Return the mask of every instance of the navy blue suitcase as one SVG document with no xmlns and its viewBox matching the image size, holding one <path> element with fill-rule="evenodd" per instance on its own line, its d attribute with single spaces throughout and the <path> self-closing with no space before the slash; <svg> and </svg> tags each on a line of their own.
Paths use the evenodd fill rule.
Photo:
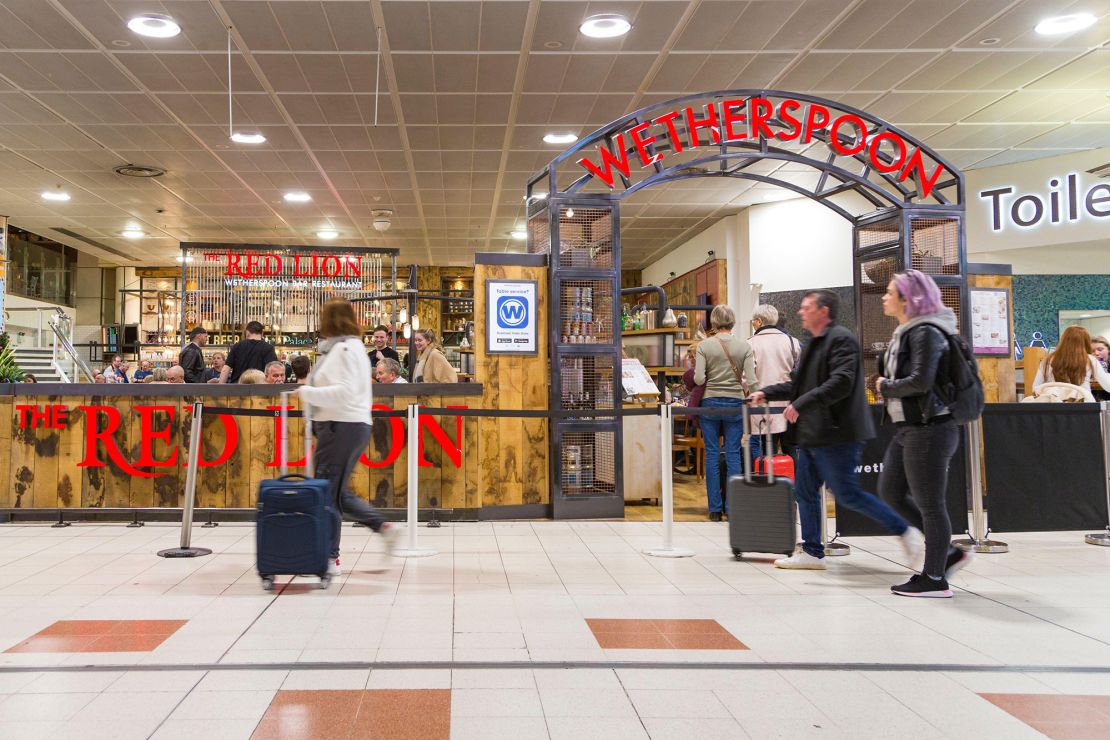
<svg viewBox="0 0 1110 740">
<path fill-rule="evenodd" d="M 328 571 L 331 540 L 334 524 L 333 504 L 327 480 L 312 478 L 313 466 L 310 408 L 303 403 L 306 459 L 308 475 L 287 474 L 288 444 L 288 394 L 284 392 L 281 396 L 281 477 L 260 482 L 257 502 L 256 533 L 257 568 L 265 590 L 271 590 L 276 575 L 319 575 L 319 588 L 327 588 L 330 582 Z"/>
<path fill-rule="evenodd" d="M 333 520 L 328 481 L 294 474 L 260 482 L 257 509 L 256 534 L 257 567 L 265 589 L 271 590 L 276 575 L 319 575 L 321 588 L 326 588 L 330 580 L 327 573 Z"/>
</svg>

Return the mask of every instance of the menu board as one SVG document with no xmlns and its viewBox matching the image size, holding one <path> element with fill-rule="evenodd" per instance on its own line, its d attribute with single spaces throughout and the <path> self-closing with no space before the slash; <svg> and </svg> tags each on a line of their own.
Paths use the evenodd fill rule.
<svg viewBox="0 0 1110 740">
<path fill-rule="evenodd" d="M 970 288 L 970 292 L 973 352 L 978 355 L 1009 355 L 1011 350 L 1009 299 L 1007 289 Z"/>
<path fill-rule="evenodd" d="M 622 386 L 626 396 L 647 395 L 659 395 L 659 390 L 646 369 L 637 358 L 624 358 L 622 362 Z"/>
</svg>

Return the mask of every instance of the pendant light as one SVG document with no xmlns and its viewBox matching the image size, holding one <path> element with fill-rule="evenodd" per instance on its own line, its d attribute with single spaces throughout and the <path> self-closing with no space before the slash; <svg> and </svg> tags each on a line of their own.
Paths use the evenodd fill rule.
<svg viewBox="0 0 1110 740">
<path fill-rule="evenodd" d="M 233 93 L 232 76 L 232 27 L 228 26 L 228 41 L 227 47 L 228 65 L 228 101 L 229 123 L 229 137 L 231 141 L 244 144 L 260 144 L 265 142 L 266 138 L 260 132 L 235 131 L 233 124 L 233 114 L 232 97 Z"/>
</svg>

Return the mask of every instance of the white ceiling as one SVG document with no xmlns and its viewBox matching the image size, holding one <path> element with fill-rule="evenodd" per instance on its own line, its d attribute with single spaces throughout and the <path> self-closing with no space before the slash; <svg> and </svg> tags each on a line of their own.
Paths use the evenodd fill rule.
<svg viewBox="0 0 1110 740">
<path fill-rule="evenodd" d="M 540 141 L 547 131 L 568 130 L 583 135 L 639 107 L 707 89 L 770 88 L 815 94 L 858 107 L 904 128 L 962 168 L 978 168 L 1110 144 L 1110 0 L 659 0 L 629 1 L 525 0 L 0 0 L 0 211 L 21 227 L 56 237 L 58 226 L 108 246 L 116 254 L 58 238 L 117 263 L 126 255 L 139 264 L 171 263 L 179 241 L 321 244 L 314 232 L 330 226 L 342 234 L 335 243 L 399 247 L 403 263 L 468 264 L 474 251 L 521 248 L 508 234 L 522 222 L 524 181 L 563 149 Z M 622 204 L 624 267 L 642 266 L 725 215 L 766 197 L 768 188 L 744 181 L 698 180 L 645 192 Z M 238 47 L 232 63 L 236 128 L 259 128 L 269 141 L 256 147 L 227 141 L 227 25 Z M 600 12 L 622 12 L 635 26 L 623 40 L 589 40 L 576 31 L 581 19 Z M 126 19 L 142 11 L 171 14 L 185 30 L 173 40 L 144 39 L 126 29 Z M 1095 27 L 1064 37 L 1038 37 L 1031 29 L 1042 17 L 1081 11 L 1101 16 Z M 169 173 L 153 181 L 121 178 L 111 168 L 128 163 L 163 166 Z M 380 120 L 374 127 L 376 27 L 382 27 Z M 370 227 L 373 208 L 393 209 L 393 226 L 383 238 Z M 38 194 L 59 184 L 74 196 L 67 204 L 46 203 Z M 308 190 L 314 198 L 309 204 L 286 204 L 280 196 L 288 189 Z M 140 225 L 151 237 L 131 242 L 118 235 L 128 225 Z"/>
</svg>

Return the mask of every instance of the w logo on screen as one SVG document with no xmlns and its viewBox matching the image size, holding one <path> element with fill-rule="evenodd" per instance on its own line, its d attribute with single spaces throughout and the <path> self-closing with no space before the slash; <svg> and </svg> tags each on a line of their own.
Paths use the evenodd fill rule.
<svg viewBox="0 0 1110 740">
<path fill-rule="evenodd" d="M 519 297 L 506 296 L 498 298 L 496 306 L 498 326 L 504 328 L 519 328 L 525 326 L 528 321 L 528 310 L 527 303 Z"/>
</svg>

